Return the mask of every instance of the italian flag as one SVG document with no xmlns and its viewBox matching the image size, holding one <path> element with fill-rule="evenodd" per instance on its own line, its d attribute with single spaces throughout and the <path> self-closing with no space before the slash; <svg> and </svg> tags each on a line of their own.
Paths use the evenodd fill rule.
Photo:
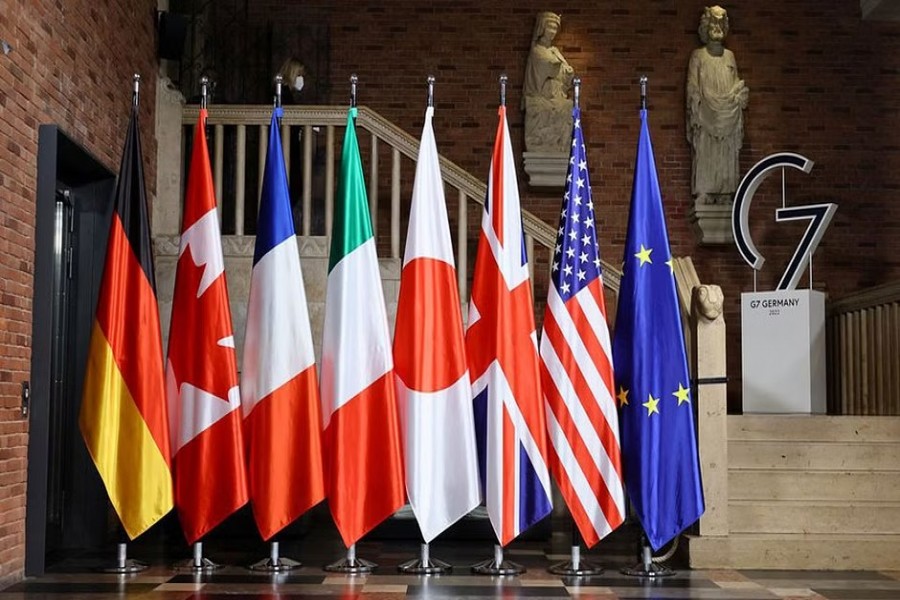
<svg viewBox="0 0 900 600">
<path fill-rule="evenodd" d="M 356 108 L 350 108 L 343 146 L 339 185 L 335 205 L 327 285 L 320 385 L 323 417 L 326 493 L 335 523 L 348 547 L 404 505 L 405 498 L 399 422 L 395 392 L 391 343 L 375 244 L 368 208 L 367 196 L 355 126 Z"/>
</svg>

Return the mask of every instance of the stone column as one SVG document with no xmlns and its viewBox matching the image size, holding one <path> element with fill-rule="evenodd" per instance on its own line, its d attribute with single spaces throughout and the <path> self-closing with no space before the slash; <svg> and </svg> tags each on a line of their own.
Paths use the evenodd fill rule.
<svg viewBox="0 0 900 600">
<path fill-rule="evenodd" d="M 692 371 L 697 383 L 696 401 L 699 456 L 706 510 L 700 520 L 699 529 L 701 536 L 725 536 L 729 534 L 728 517 L 728 458 L 726 372 L 726 327 L 722 313 L 723 295 L 720 287 L 715 285 L 701 285 L 693 288 L 692 303 L 692 312 L 695 329 L 692 339 Z"/>
<path fill-rule="evenodd" d="M 152 231 L 154 236 L 169 235 L 176 235 L 180 233 L 182 181 L 182 161 L 184 154 L 182 146 L 182 109 L 185 99 L 168 78 L 161 77 L 157 83 L 156 112 L 157 162 L 157 174 L 156 197 L 152 207 Z"/>
</svg>

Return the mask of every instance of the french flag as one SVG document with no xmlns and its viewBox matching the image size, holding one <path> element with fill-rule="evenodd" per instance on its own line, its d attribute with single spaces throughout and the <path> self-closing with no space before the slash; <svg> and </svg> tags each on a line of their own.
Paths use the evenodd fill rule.
<svg viewBox="0 0 900 600">
<path fill-rule="evenodd" d="M 307 304 L 291 211 L 287 179 L 278 126 L 277 110 L 272 116 L 260 206 L 246 329 L 241 382 L 241 397 L 249 464 L 248 475 L 253 514 L 262 538 L 267 540 L 325 497 L 322 460 L 320 400 Z"/>
</svg>

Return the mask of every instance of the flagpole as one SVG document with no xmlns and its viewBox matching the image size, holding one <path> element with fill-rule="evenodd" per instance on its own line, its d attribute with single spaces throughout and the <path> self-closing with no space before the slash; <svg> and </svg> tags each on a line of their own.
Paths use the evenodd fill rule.
<svg viewBox="0 0 900 600">
<path fill-rule="evenodd" d="M 192 544 L 192 557 L 181 562 L 175 565 L 175 569 L 179 571 L 188 571 L 196 574 L 212 572 L 223 566 L 203 556 L 203 542 L 199 541 Z"/>
<path fill-rule="evenodd" d="M 323 569 L 328 572 L 335 572 L 354 575 L 371 573 L 378 566 L 376 563 L 363 559 L 358 558 L 356 554 L 356 544 L 354 543 L 347 548 L 346 557 L 324 567 Z M 358 77 L 355 73 L 350 75 L 350 107 L 351 111 L 357 107 L 357 95 Z"/>
<path fill-rule="evenodd" d="M 503 548 L 498 539 L 498 543 L 494 547 L 494 554 L 493 558 L 483 561 L 472 566 L 472 572 L 484 575 L 500 575 L 504 576 L 521 574 L 526 572 L 526 568 L 517 563 L 505 560 L 504 555 Z M 505 73 L 500 75 L 499 79 L 500 93 L 500 107 L 506 107 L 506 95 L 508 78 Z"/>
<path fill-rule="evenodd" d="M 647 110 L 647 88 L 648 78 L 646 75 L 642 75 L 639 80 L 640 86 L 640 106 L 641 110 Z"/>
<path fill-rule="evenodd" d="M 269 556 L 250 565 L 248 569 L 254 571 L 277 573 L 293 570 L 302 567 L 302 562 L 280 556 L 280 543 L 273 537 L 270 546 L 270 551 Z M 274 77 L 275 90 L 274 105 L 279 124 L 281 121 L 280 109 L 282 105 L 283 76 L 279 74 Z M 269 135 L 277 135 L 277 132 L 270 132 Z"/>
<path fill-rule="evenodd" d="M 621 569 L 621 573 L 625 575 L 652 579 L 671 576 L 676 572 L 662 564 L 653 561 L 652 552 L 646 533 L 642 530 L 641 533 L 639 556 L 639 563 L 633 567 Z M 640 86 L 640 108 L 642 112 L 647 110 L 647 89 L 648 79 L 646 75 L 642 75 L 639 80 Z M 676 548 L 677 546 L 677 536 L 676 538 Z"/>
<path fill-rule="evenodd" d="M 141 572 L 148 568 L 148 564 L 127 557 L 127 541 L 120 541 L 117 545 L 117 555 L 115 564 L 110 566 L 100 567 L 99 572 L 119 574 L 131 574 Z M 128 540 L 123 527 L 120 523 L 119 528 L 120 539 Z"/>
<path fill-rule="evenodd" d="M 404 562 L 398 565 L 398 571 L 406 574 L 429 575 L 446 573 L 452 570 L 452 566 L 446 562 L 436 559 L 432 559 L 430 555 L 430 544 L 424 541 L 420 544 L 420 553 L 419 557 Z M 426 80 L 427 84 L 427 91 L 426 106 L 433 108 L 434 104 L 434 89 L 435 77 L 429 74 Z"/>
<path fill-rule="evenodd" d="M 127 557 L 127 543 L 128 537 L 120 520 L 118 530 L 120 539 L 126 541 L 120 541 L 117 545 L 117 555 L 115 565 L 100 568 L 100 572 L 120 574 L 129 574 L 141 572 L 148 568 L 148 564 Z M 132 106 L 135 111 L 139 105 L 140 82 L 141 76 L 135 72 L 132 79 L 133 87 Z"/>
<path fill-rule="evenodd" d="M 581 538 L 576 524 L 573 519 L 571 527 L 571 544 L 570 559 L 555 564 L 548 567 L 548 572 L 555 574 L 573 577 L 593 576 L 603 574 L 603 569 L 595 564 L 581 559 Z M 573 103 L 575 108 L 580 108 L 581 77 L 575 77 L 573 80 Z"/>
<path fill-rule="evenodd" d="M 573 520 L 571 535 L 571 548 L 569 560 L 557 563 L 548 567 L 548 572 L 559 575 L 571 577 L 576 577 L 597 576 L 603 574 L 603 568 L 592 562 L 582 559 L 581 554 L 581 539 L 580 534 L 574 521 Z"/>
<path fill-rule="evenodd" d="M 430 544 L 423 540 L 420 546 L 420 553 L 419 557 L 404 562 L 398 565 L 398 571 L 406 574 L 427 575 L 441 574 L 446 573 L 452 570 L 452 566 L 446 562 L 436 559 L 431 558 L 430 553 Z M 433 108 L 434 104 L 434 89 L 435 77 L 429 74 L 426 80 L 427 84 L 427 93 L 426 106 Z"/>
</svg>

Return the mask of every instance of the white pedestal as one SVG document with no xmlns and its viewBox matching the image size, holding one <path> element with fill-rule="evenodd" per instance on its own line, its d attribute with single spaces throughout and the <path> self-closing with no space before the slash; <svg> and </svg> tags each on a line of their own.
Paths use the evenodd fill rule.
<svg viewBox="0 0 900 600">
<path fill-rule="evenodd" d="M 741 294 L 743 409 L 745 413 L 826 413 L 826 399 L 825 303 L 823 293 L 810 290 L 795 290 Z"/>
</svg>

